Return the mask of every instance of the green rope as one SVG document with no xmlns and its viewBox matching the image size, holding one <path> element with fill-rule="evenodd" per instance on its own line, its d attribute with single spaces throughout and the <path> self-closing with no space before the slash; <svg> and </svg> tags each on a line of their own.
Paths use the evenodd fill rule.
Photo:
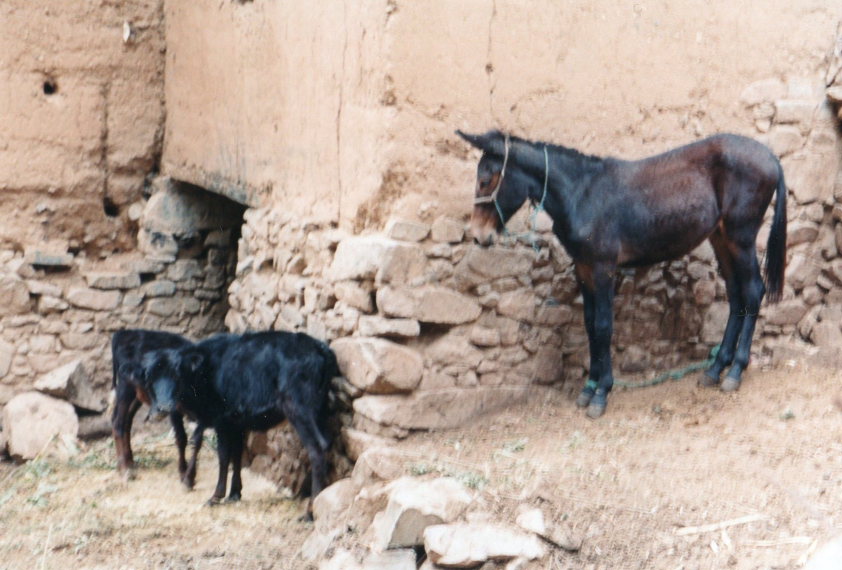
<svg viewBox="0 0 842 570">
<path fill-rule="evenodd" d="M 693 372 L 704 369 L 712 365 L 718 353 L 720 346 L 716 345 L 711 350 L 709 356 L 706 360 L 694 363 L 682 368 L 678 368 L 664 373 L 652 379 L 639 382 L 633 382 L 615 381 L 614 385 L 628 389 L 647 387 L 660 384 L 668 380 L 672 380 L 676 381 Z"/>
</svg>

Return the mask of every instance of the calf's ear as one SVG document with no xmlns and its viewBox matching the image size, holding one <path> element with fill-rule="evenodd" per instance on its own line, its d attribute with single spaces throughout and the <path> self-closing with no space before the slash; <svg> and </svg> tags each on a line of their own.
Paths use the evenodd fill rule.
<svg viewBox="0 0 842 570">
<path fill-rule="evenodd" d="M 134 385 L 142 384 L 144 377 L 143 369 L 141 365 L 135 362 L 127 362 L 120 365 L 118 369 L 118 375 Z"/>
<path fill-rule="evenodd" d="M 191 352 L 186 355 L 184 362 L 184 364 L 187 370 L 192 373 L 195 373 L 200 370 L 204 363 L 205 359 L 204 355 L 200 353 L 196 352 Z"/>
</svg>

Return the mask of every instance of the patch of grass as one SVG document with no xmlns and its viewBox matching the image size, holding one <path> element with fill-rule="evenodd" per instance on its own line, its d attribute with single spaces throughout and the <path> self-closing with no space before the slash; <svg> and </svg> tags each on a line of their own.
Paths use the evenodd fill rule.
<svg viewBox="0 0 842 570">
<path fill-rule="evenodd" d="M 412 476 L 421 476 L 426 475 L 430 473 L 438 473 L 439 471 L 435 466 L 425 463 L 418 463 L 410 466 L 409 471 Z"/>
<path fill-rule="evenodd" d="M 35 493 L 27 499 L 27 502 L 34 506 L 39 508 L 46 507 L 49 503 L 49 496 L 59 490 L 58 485 L 50 484 L 45 481 L 41 481 L 38 486 Z"/>
<path fill-rule="evenodd" d="M 421 476 L 429 474 L 435 474 L 440 476 L 454 478 L 467 487 L 474 490 L 482 489 L 489 481 L 485 476 L 477 472 L 471 471 L 458 471 L 449 469 L 443 466 L 424 463 L 417 463 L 409 466 L 409 471 L 412 476 Z"/>
<path fill-rule="evenodd" d="M 796 417 L 794 412 L 791 408 L 787 408 L 786 410 L 781 413 L 779 417 L 782 421 L 786 421 L 794 419 Z"/>
<path fill-rule="evenodd" d="M 25 465 L 24 472 L 25 476 L 36 479 L 42 479 L 53 473 L 53 466 L 45 459 L 36 458 L 30 461 Z"/>
<path fill-rule="evenodd" d="M 473 490 L 480 490 L 489 483 L 488 479 L 484 476 L 475 472 L 465 472 L 456 475 L 455 478 L 461 482 L 465 486 Z"/>
<path fill-rule="evenodd" d="M 577 430 L 569 437 L 567 441 L 564 445 L 565 451 L 571 451 L 579 447 L 586 442 L 586 438 L 582 432 Z"/>
<path fill-rule="evenodd" d="M 72 468 L 81 469 L 108 470 L 116 470 L 116 461 L 105 457 L 100 451 L 94 451 L 80 458 L 76 457 L 72 458 L 68 461 L 68 466 Z"/>
<path fill-rule="evenodd" d="M 511 453 L 518 453 L 524 451 L 528 442 L 528 438 L 521 438 L 516 440 L 508 442 L 503 446 L 504 450 Z"/>
<path fill-rule="evenodd" d="M 11 499 L 15 494 L 17 490 L 16 487 L 12 487 L 0 496 L 0 508 Z"/>
<path fill-rule="evenodd" d="M 149 469 L 162 469 L 171 464 L 173 460 L 169 458 L 163 458 L 153 454 L 141 454 L 136 456 L 135 457 L 135 462 L 139 467 Z"/>
</svg>

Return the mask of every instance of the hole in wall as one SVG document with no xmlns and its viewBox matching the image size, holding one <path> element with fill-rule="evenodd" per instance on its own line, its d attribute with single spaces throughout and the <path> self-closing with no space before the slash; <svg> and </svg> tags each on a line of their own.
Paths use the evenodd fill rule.
<svg viewBox="0 0 842 570">
<path fill-rule="evenodd" d="M 106 216 L 111 217 L 115 217 L 119 215 L 119 207 L 114 203 L 112 199 L 108 197 L 103 197 L 103 209 Z"/>
<path fill-rule="evenodd" d="M 42 90 L 45 95 L 50 96 L 56 94 L 58 91 L 58 86 L 56 81 L 52 78 L 48 78 L 44 80 L 42 86 Z"/>
</svg>

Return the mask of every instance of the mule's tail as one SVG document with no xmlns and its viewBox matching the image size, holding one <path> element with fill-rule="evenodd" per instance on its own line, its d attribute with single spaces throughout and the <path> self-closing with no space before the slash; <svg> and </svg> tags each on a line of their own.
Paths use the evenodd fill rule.
<svg viewBox="0 0 842 570">
<path fill-rule="evenodd" d="M 776 191 L 776 201 L 772 224 L 767 243 L 765 266 L 765 280 L 767 288 L 767 298 L 770 303 L 778 302 L 781 298 L 783 291 L 785 267 L 786 263 L 787 219 L 786 204 L 787 190 L 783 170 L 779 161 L 778 164 L 778 179 Z"/>
</svg>

